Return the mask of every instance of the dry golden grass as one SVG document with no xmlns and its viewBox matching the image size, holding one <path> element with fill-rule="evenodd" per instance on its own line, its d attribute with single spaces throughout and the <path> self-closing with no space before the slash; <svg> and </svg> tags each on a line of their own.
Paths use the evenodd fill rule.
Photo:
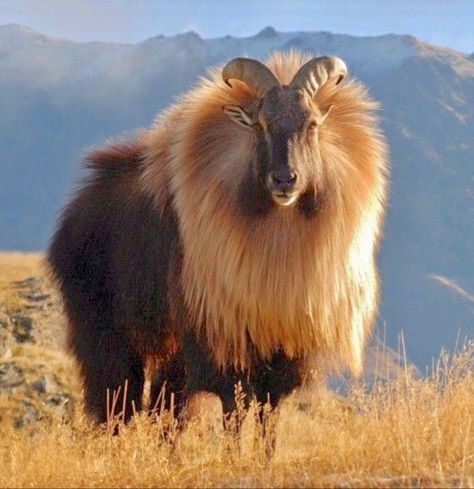
<svg viewBox="0 0 474 489">
<path fill-rule="evenodd" d="M 440 486 L 474 486 L 474 454 L 473 431 L 474 407 L 473 350 L 457 357 L 451 365 L 445 364 L 431 379 L 415 379 L 409 375 L 378 385 L 369 394 L 360 386 L 355 386 L 345 402 L 324 391 L 295 396 L 283 405 L 280 413 L 270 415 L 268 421 L 276 423 L 276 443 L 274 455 L 267 458 L 261 427 L 249 412 L 238 441 L 231 429 L 223 434 L 195 424 L 181 434 L 173 426 L 169 427 L 169 416 L 163 415 L 154 425 L 143 415 L 114 437 L 88 425 L 79 413 L 73 423 L 42 427 L 33 436 L 26 432 L 0 428 L 3 443 L 0 449 L 0 486 L 82 486 L 249 487 L 282 487 L 349 486 L 353 487 Z"/>
<path fill-rule="evenodd" d="M 73 419 L 62 422 L 38 424 L 28 429 L 15 430 L 6 424 L 0 424 L 0 487 L 109 487 L 113 486 L 218 487 L 351 487 L 474 486 L 474 344 L 453 358 L 443 355 L 430 378 L 418 378 L 410 368 L 401 368 L 399 376 L 388 381 L 376 381 L 370 389 L 355 380 L 349 386 L 349 394 L 344 398 L 324 389 L 309 389 L 294 395 L 284 403 L 279 411 L 266 415 L 266 424 L 275 426 L 275 446 L 273 456 L 267 456 L 268 440 L 262 435 L 262 426 L 256 419 L 254 407 L 247 414 L 238 438 L 231 422 L 228 431 L 213 430 L 196 422 L 183 431 L 179 431 L 167 412 L 152 421 L 144 415 L 138 416 L 116 436 L 92 426 L 78 405 Z M 0 260 L 1 272 L 15 273 Z M 23 350 L 20 360 L 28 364 L 28 350 Z M 60 366 L 66 373 L 70 366 Z M 59 357 L 53 356 L 51 362 L 57 362 Z"/>
<path fill-rule="evenodd" d="M 0 284 L 3 284 L 22 279 L 28 276 L 37 275 L 44 273 L 43 256 L 41 253 L 33 253 L 11 252 L 0 251 Z"/>
<path fill-rule="evenodd" d="M 18 281 L 30 276 L 45 275 L 45 269 L 43 261 L 43 255 L 39 253 L 0 252 L 0 298 L 6 307 L 6 312 L 10 313 L 14 312 L 23 305 L 23 301 L 12 291 L 11 284 L 13 282 Z"/>
</svg>

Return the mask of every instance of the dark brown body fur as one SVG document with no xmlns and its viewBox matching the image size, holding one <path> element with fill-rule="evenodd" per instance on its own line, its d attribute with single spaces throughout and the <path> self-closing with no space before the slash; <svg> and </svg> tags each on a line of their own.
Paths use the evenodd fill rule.
<svg viewBox="0 0 474 489">
<path fill-rule="evenodd" d="M 119 394 L 116 412 L 112 413 L 106 403 L 107 393 L 127 388 L 125 420 L 129 419 L 134 409 L 141 410 L 144 381 L 144 370 L 149 356 L 157 360 L 158 368 L 153 377 L 151 406 L 165 384 L 167 393 L 174 392 L 178 411 L 190 395 L 203 390 L 216 393 L 222 398 L 225 412 L 234 408 L 234 383 L 241 381 L 248 400 L 254 394 L 262 403 L 269 397 L 273 405 L 302 382 L 297 360 L 289 360 L 278 350 L 267 362 L 254 355 L 251 368 L 244 372 L 229 367 L 223 371 L 217 368 L 205 345 L 205 339 L 198 337 L 186 311 L 179 282 L 181 257 L 180 240 L 175 213 L 171 200 L 162 213 L 158 211 L 151 197 L 141 190 L 138 180 L 143 170 L 143 147 L 139 140 L 128 144 L 119 144 L 91 153 L 86 161 L 91 175 L 64 211 L 49 250 L 48 258 L 53 274 L 59 285 L 70 324 L 69 338 L 70 346 L 80 366 L 84 382 L 86 408 L 100 422 L 105 422 L 108 414 L 117 414 L 122 409 L 123 399 Z"/>
</svg>

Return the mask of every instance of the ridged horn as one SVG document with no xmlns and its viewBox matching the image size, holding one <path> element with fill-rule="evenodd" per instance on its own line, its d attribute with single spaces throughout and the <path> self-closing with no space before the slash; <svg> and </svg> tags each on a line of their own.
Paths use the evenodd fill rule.
<svg viewBox="0 0 474 489">
<path fill-rule="evenodd" d="M 345 77 L 347 73 L 347 68 L 345 63 L 340 58 L 333 56 L 325 56 L 312 59 L 303 65 L 297 72 L 289 86 L 295 89 L 304 89 L 312 98 L 320 87 L 330 80 L 337 78 L 336 84 L 339 84 Z"/>
<path fill-rule="evenodd" d="M 225 83 L 230 86 L 229 80 L 234 79 L 241 81 L 260 92 L 262 96 L 275 86 L 280 86 L 280 83 L 276 77 L 269 68 L 259 61 L 254 59 L 240 57 L 232 60 L 223 68 L 222 77 Z"/>
</svg>

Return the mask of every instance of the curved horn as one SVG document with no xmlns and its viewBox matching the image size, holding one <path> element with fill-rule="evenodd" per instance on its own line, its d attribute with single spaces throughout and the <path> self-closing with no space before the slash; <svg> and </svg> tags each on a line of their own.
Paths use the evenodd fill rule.
<svg viewBox="0 0 474 489">
<path fill-rule="evenodd" d="M 269 68 L 259 61 L 249 58 L 236 58 L 232 60 L 223 68 L 222 75 L 224 82 L 230 86 L 229 79 L 236 79 L 244 82 L 248 85 L 258 90 L 264 95 L 267 91 L 276 86 L 280 86 L 280 83 L 276 77 Z"/>
<path fill-rule="evenodd" d="M 336 85 L 340 83 L 345 77 L 347 73 L 347 68 L 345 63 L 340 58 L 333 56 L 324 56 L 311 59 L 300 68 L 294 77 L 290 85 L 291 88 L 299 89 L 304 89 L 312 98 L 319 88 L 328 81 L 337 78 Z"/>
</svg>

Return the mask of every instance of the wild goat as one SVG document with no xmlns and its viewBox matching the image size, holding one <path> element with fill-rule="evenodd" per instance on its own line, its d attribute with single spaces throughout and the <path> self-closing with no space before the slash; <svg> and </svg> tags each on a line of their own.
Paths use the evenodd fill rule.
<svg viewBox="0 0 474 489">
<path fill-rule="evenodd" d="M 145 362 L 154 357 L 158 368 L 152 392 L 155 397 L 165 381 L 180 407 L 202 391 L 218 394 L 226 412 L 234 407 L 234 384 L 240 380 L 245 393 L 275 404 L 309 377 L 313 370 L 347 366 L 357 373 L 362 367 L 364 345 L 374 323 L 378 299 L 378 279 L 374 255 L 380 235 L 386 197 L 387 157 L 385 141 L 377 126 L 376 104 L 370 100 L 360 82 L 344 81 L 347 66 L 337 57 L 309 58 L 295 52 L 270 56 L 265 64 L 253 59 L 235 58 L 220 71 L 215 70 L 162 115 L 151 129 L 139 133 L 131 142 L 118 142 L 92 152 L 87 158 L 90 175 L 65 210 L 49 249 L 49 263 L 62 293 L 69 322 L 70 345 L 80 365 L 84 382 L 86 408 L 101 422 L 107 417 L 106 394 L 127 382 L 125 420 L 142 405 Z"/>
</svg>

